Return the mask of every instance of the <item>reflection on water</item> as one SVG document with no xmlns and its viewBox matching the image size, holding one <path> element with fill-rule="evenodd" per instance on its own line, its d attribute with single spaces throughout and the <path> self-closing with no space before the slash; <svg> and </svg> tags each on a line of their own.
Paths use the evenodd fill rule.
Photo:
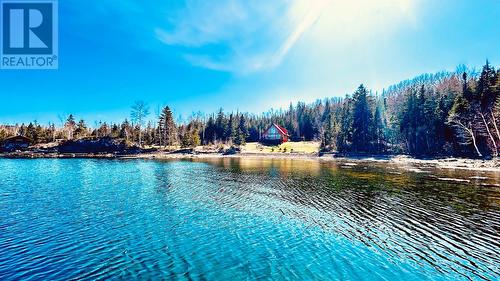
<svg viewBox="0 0 500 281">
<path fill-rule="evenodd" d="M 359 164 L 295 160 L 226 158 L 208 160 L 174 161 L 42 160 L 0 160 L 0 280 L 31 279 L 53 280 L 114 278 L 219 280 L 266 279 L 318 280 L 323 279 L 378 280 L 454 280 L 458 279 L 492 280 L 498 277 L 500 260 L 500 174 L 471 171 L 435 170 L 426 167 L 400 168 L 386 164 Z"/>
</svg>

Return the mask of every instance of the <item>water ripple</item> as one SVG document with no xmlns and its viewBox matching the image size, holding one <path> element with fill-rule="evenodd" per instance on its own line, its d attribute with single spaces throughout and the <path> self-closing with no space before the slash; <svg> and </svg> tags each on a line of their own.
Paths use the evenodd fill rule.
<svg viewBox="0 0 500 281">
<path fill-rule="evenodd" d="M 336 164 L 282 160 L 249 160 L 227 159 L 204 162 L 109 161 L 105 160 L 0 160 L 0 280 L 41 280 L 162 279 L 222 280 L 260 279 L 285 280 L 327 280 L 338 279 L 361 280 L 495 280 L 500 274 L 500 191 L 497 174 L 432 170 L 427 173 L 400 171 L 395 167 L 384 167 L 372 164 L 345 167 L 343 163 Z M 461 178 L 471 181 L 443 181 L 439 178 Z"/>
</svg>

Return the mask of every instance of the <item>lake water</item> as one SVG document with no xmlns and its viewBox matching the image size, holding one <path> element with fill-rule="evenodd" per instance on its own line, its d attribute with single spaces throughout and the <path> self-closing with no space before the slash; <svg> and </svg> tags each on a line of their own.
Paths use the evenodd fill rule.
<svg viewBox="0 0 500 281">
<path fill-rule="evenodd" d="M 500 260 L 500 174 L 492 173 L 428 169 L 424 167 L 419 170 L 400 169 L 387 164 L 322 163 L 315 161 L 246 159 L 222 159 L 203 161 L 92 160 L 14 160 L 0 159 L 0 280 L 88 280 L 111 279 L 246 280 L 262 279 L 285 280 L 498 280 Z M 459 178 L 470 182 L 455 182 L 451 178 Z"/>
</svg>

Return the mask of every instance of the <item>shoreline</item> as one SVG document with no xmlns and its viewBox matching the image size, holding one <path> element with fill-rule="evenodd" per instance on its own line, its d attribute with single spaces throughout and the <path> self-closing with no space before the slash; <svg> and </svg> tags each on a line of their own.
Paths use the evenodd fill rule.
<svg viewBox="0 0 500 281">
<path fill-rule="evenodd" d="M 430 168 L 445 169 L 469 170 L 491 172 L 500 172 L 500 159 L 485 160 L 461 158 L 449 158 L 419 159 L 404 155 L 357 156 L 349 156 L 335 157 L 330 154 L 320 156 L 316 154 L 294 153 L 239 153 L 235 154 L 207 153 L 193 153 L 155 152 L 135 154 L 113 154 L 65 153 L 67 154 L 55 153 L 23 152 L 17 152 L 15 153 L 0 153 L 0 158 L 7 159 L 134 159 L 157 160 L 225 159 L 237 158 L 254 159 L 281 160 L 296 160 L 309 161 L 336 162 L 340 163 L 351 162 L 352 164 L 363 163 L 383 163 L 392 164 L 400 166 L 418 166 Z"/>
</svg>

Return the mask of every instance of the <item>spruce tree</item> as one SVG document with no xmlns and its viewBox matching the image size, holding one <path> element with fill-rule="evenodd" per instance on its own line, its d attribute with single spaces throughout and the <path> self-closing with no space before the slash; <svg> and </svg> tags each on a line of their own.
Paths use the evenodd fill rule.
<svg viewBox="0 0 500 281">
<path fill-rule="evenodd" d="M 332 151 L 335 145 L 335 127 L 333 119 L 333 114 L 329 113 L 325 121 L 326 123 L 323 129 L 323 133 L 321 145 L 322 149 L 326 151 Z"/>
<path fill-rule="evenodd" d="M 239 121 L 237 128 L 236 132 L 237 130 L 235 141 L 234 141 L 236 145 L 243 145 L 246 143 L 246 139 L 248 135 L 248 130 L 245 117 L 244 115 L 241 115 Z"/>
<path fill-rule="evenodd" d="M 176 137 L 177 133 L 176 130 L 176 126 L 173 118 L 173 114 L 171 110 L 168 106 L 167 106 L 162 109 L 158 124 L 159 128 L 159 134 L 162 139 L 162 142 L 165 147 L 174 145 L 176 142 Z"/>
<path fill-rule="evenodd" d="M 372 125 L 373 120 L 369 102 L 368 92 L 364 85 L 360 85 L 358 89 L 353 96 L 353 118 L 352 129 L 353 151 L 358 152 L 366 152 L 370 151 L 371 147 L 372 135 L 371 131 Z"/>
</svg>

